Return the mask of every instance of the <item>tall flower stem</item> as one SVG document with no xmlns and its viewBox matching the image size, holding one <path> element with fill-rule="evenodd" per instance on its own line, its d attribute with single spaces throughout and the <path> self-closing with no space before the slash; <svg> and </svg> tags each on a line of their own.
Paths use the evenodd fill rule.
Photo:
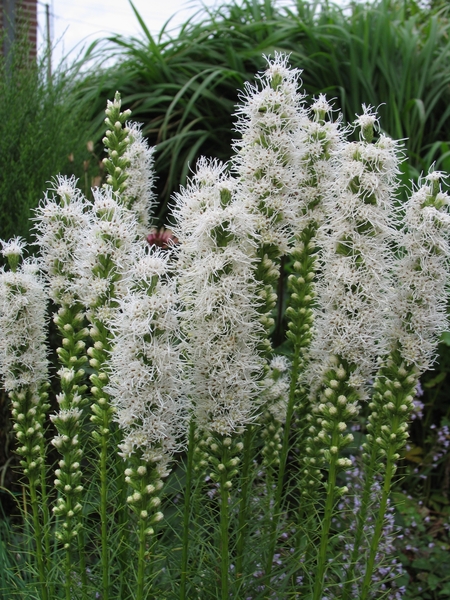
<svg viewBox="0 0 450 600">
<path fill-rule="evenodd" d="M 325 573 L 327 562 L 327 554 L 329 539 L 330 526 L 334 508 L 337 468 L 337 456 L 333 456 L 330 463 L 328 473 L 328 479 L 326 495 L 326 500 L 322 524 L 320 544 L 314 585 L 313 600 L 321 600 L 323 591 Z M 333 441 L 336 441 L 334 436 Z"/>
<path fill-rule="evenodd" d="M 364 528 L 369 509 L 371 491 L 375 477 L 376 454 L 372 453 L 370 464 L 366 464 L 364 476 L 365 474 L 364 486 L 359 510 L 357 516 L 357 522 L 353 548 L 350 558 L 349 565 L 346 575 L 346 579 L 342 594 L 342 600 L 349 600 L 352 592 L 351 588 L 354 576 L 354 572 L 361 550 L 361 545 L 363 538 Z"/>
<path fill-rule="evenodd" d="M 360 600 L 366 600 L 371 589 L 371 581 L 374 568 L 375 560 L 383 528 L 388 500 L 391 488 L 392 478 L 395 472 L 395 448 L 391 447 L 387 460 L 386 467 L 386 472 L 384 480 L 382 493 L 374 533 L 371 542 L 369 553 L 367 561 Z"/>
<path fill-rule="evenodd" d="M 92 383 L 91 393 L 95 401 L 92 405 L 93 414 L 90 419 L 96 427 L 92 435 L 95 441 L 99 446 L 99 458 L 100 502 L 99 510 L 101 525 L 101 559 L 102 581 L 102 600 L 108 600 L 109 596 L 110 579 L 109 575 L 110 547 L 108 540 L 108 525 L 109 521 L 108 506 L 108 491 L 109 487 L 108 474 L 108 461 L 113 411 L 109 401 L 109 396 L 103 388 L 108 383 L 109 378 L 105 371 L 106 352 L 110 349 L 107 330 L 98 321 L 89 331 L 94 342 L 94 346 L 89 349 L 90 364 L 97 372 L 89 376 Z"/>
<path fill-rule="evenodd" d="M 229 600 L 229 566 L 230 562 L 229 557 L 229 487 L 231 487 L 228 477 L 228 469 L 224 468 L 221 472 L 220 479 L 220 496 L 221 500 L 220 511 L 220 534 L 221 542 L 220 546 L 221 554 L 221 596 L 222 600 Z M 229 458 L 227 446 L 223 445 L 222 450 L 222 459 L 221 464 L 226 466 Z"/>
<path fill-rule="evenodd" d="M 34 532 L 36 543 L 36 555 L 39 577 L 40 591 L 42 595 L 42 600 L 51 600 L 48 594 L 48 585 L 47 572 L 45 560 L 43 553 L 42 542 L 42 530 L 39 513 L 39 509 L 40 503 L 37 496 L 36 483 L 36 479 L 33 477 L 29 477 L 29 485 L 30 501 L 32 509 Z"/>
<path fill-rule="evenodd" d="M 144 519 L 140 519 L 139 526 L 139 531 L 138 535 L 139 539 L 138 564 L 138 568 L 137 591 L 136 600 L 144 600 L 145 575 L 146 557 L 146 548 L 148 541 L 148 536 L 146 532 L 146 522 Z"/>
<path fill-rule="evenodd" d="M 334 356 L 333 364 L 325 374 L 316 409 L 317 424 L 320 430 L 312 443 L 316 445 L 319 450 L 316 454 L 322 457 L 322 468 L 326 469 L 328 477 L 326 488 L 326 497 L 320 532 L 320 543 L 316 569 L 314 574 L 315 578 L 313 596 L 313 600 L 321 600 L 324 586 L 331 524 L 334 513 L 337 498 L 348 491 L 346 487 L 340 488 L 336 486 L 338 472 L 352 465 L 350 459 L 342 458 L 342 451 L 353 439 L 353 434 L 346 433 L 347 423 L 357 412 L 358 392 L 349 385 L 349 380 L 354 367 Z"/>
<path fill-rule="evenodd" d="M 8 261 L 10 269 L 0 268 L 0 371 L 5 389 L 9 394 L 12 406 L 11 414 L 14 420 L 13 428 L 18 442 L 17 452 L 22 458 L 20 462 L 28 482 L 36 549 L 37 568 L 43 600 L 49 599 L 49 567 L 48 558 L 50 553 L 48 508 L 44 505 L 42 517 L 40 507 L 47 498 L 45 482 L 46 478 L 46 464 L 44 430 L 44 421 L 49 407 L 47 390 L 48 365 L 45 330 L 47 295 L 43 282 L 39 275 L 36 262 L 29 260 L 21 262 L 24 244 L 19 237 L 8 242 L 1 242 L 3 247 L 2 254 Z M 42 496 L 39 499 L 37 489 L 40 483 Z M 43 549 L 49 553 L 45 557 Z"/>
<path fill-rule="evenodd" d="M 247 528 L 249 520 L 249 494 L 251 481 L 250 472 L 252 443 L 254 438 L 254 428 L 250 425 L 246 430 L 244 437 L 244 458 L 240 477 L 241 485 L 238 521 L 238 525 L 236 549 L 236 575 L 238 578 L 242 575 L 244 551 Z"/>
<path fill-rule="evenodd" d="M 101 531 L 101 541 L 102 551 L 101 555 L 102 573 L 102 588 L 103 592 L 102 597 L 104 600 L 108 600 L 109 596 L 109 557 L 108 534 L 108 501 L 107 497 L 108 489 L 107 463 L 108 461 L 108 435 L 103 435 L 101 439 L 100 472 L 100 484 L 101 488 L 100 503 Z M 104 426 L 106 430 L 109 426 L 109 424 L 105 418 Z"/>
<path fill-rule="evenodd" d="M 290 389 L 282 442 L 282 448 L 280 454 L 280 462 L 278 468 L 272 515 L 270 522 L 269 536 L 270 544 L 267 556 L 267 560 L 265 572 L 267 583 L 269 583 L 272 569 L 273 559 L 277 537 L 277 530 L 281 515 L 281 506 L 283 497 L 284 479 L 289 443 L 290 427 L 294 411 L 295 405 L 297 382 L 299 372 L 300 358 L 297 353 L 294 357 L 292 365 Z"/>
<path fill-rule="evenodd" d="M 369 419 L 369 442 L 365 447 L 368 451 L 365 456 L 374 468 L 377 460 L 382 466 L 385 462 L 383 485 L 368 557 L 366 561 L 364 579 L 362 585 L 361 600 L 366 600 L 371 588 L 371 581 L 380 540 L 385 520 L 387 505 L 393 477 L 396 471 L 396 462 L 400 456 L 399 452 L 404 445 L 408 436 L 407 429 L 407 422 L 412 409 L 414 392 L 418 379 L 418 368 L 413 365 L 407 365 L 403 359 L 399 350 L 394 350 L 381 366 L 374 384 L 374 392 L 371 404 L 372 413 Z M 359 529 L 363 527 L 362 514 L 359 519 Z M 357 557 L 352 556 L 353 563 Z M 348 580 L 352 579 L 349 572 Z"/>
<path fill-rule="evenodd" d="M 189 530 L 191 506 L 191 493 L 193 470 L 193 464 L 195 445 L 195 424 L 194 419 L 191 419 L 189 430 L 188 447 L 186 471 L 185 493 L 184 500 L 183 527 L 182 548 L 181 571 L 180 594 L 180 600 L 186 600 L 186 595 L 187 572 L 188 562 L 189 538 Z"/>
<path fill-rule="evenodd" d="M 293 268 L 294 272 L 288 279 L 289 297 L 289 305 L 286 311 L 286 315 L 288 319 L 288 337 L 293 347 L 293 356 L 291 368 L 288 400 L 279 463 L 270 532 L 270 543 L 266 566 L 266 578 L 270 580 L 276 541 L 276 534 L 281 514 L 281 504 L 283 496 L 284 480 L 291 430 L 291 424 L 299 393 L 298 384 L 301 368 L 304 363 L 303 351 L 309 346 L 311 338 L 312 313 L 314 268 L 314 259 L 312 251 L 314 245 L 312 241 L 315 233 L 315 227 L 311 226 L 305 229 L 297 241 L 297 246 L 292 253 L 294 260 Z"/>
</svg>

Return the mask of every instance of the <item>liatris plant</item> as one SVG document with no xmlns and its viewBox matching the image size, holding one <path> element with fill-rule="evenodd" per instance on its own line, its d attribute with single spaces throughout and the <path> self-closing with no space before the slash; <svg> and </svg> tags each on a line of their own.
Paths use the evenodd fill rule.
<svg viewBox="0 0 450 600">
<path fill-rule="evenodd" d="M 187 187 L 175 195 L 170 231 L 152 232 L 153 150 L 148 148 L 140 130 L 121 109 L 120 95 L 106 106 L 106 185 L 93 191 L 92 205 L 71 180 L 59 176 L 34 215 L 39 259 L 22 259 L 24 244 L 19 238 L 2 244 L 9 265 L 0 272 L 0 368 L 11 405 L 24 479 L 24 529 L 18 540 L 29 548 L 27 571 L 9 572 L 9 598 L 15 595 L 15 577 L 25 581 L 29 597 L 48 599 L 240 598 L 400 598 L 392 545 L 383 538 L 395 536 L 390 493 L 406 438 L 419 376 L 434 363 L 439 335 L 447 325 L 446 308 L 449 262 L 449 197 L 443 189 L 444 175 L 434 171 L 425 176 L 406 204 L 397 202 L 400 145 L 379 132 L 376 111 L 365 106 L 353 124 L 345 127 L 323 95 L 309 105 L 300 88 L 300 72 L 289 68 L 287 57 L 276 55 L 254 86 L 248 86 L 238 113 L 236 156 L 230 165 L 201 158 Z M 48 299 L 60 339 L 54 372 L 48 368 L 46 333 Z M 360 455 L 352 437 L 355 429 L 363 437 Z M 55 470 L 49 441 L 60 454 Z"/>
</svg>

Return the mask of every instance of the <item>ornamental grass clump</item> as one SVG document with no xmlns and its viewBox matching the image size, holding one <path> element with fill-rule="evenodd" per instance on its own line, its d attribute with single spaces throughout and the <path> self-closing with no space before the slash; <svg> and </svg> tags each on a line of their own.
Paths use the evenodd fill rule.
<svg viewBox="0 0 450 600">
<path fill-rule="evenodd" d="M 7 581 L 9 597 L 135 599 L 154 598 L 285 598 L 300 595 L 311 598 L 401 598 L 402 590 L 394 581 L 399 570 L 391 540 L 395 534 L 391 491 L 407 437 L 419 376 L 434 364 L 439 336 L 447 326 L 446 305 L 449 265 L 449 203 L 444 174 L 433 171 L 423 177 L 405 204 L 398 201 L 401 146 L 381 132 L 376 111 L 365 105 L 353 124 L 346 126 L 323 95 L 309 102 L 300 90 L 300 72 L 290 69 L 287 57 L 276 54 L 253 86 L 248 86 L 238 111 L 236 155 L 230 164 L 202 157 L 186 186 L 174 196 L 170 230 L 150 233 L 154 195 L 153 155 L 140 130 L 121 109 L 120 94 L 106 107 L 106 184 L 87 201 L 73 179 L 58 177 L 35 213 L 35 236 L 39 259 L 22 259 L 25 244 L 18 238 L 2 244 L 9 265 L 0 272 L 0 369 L 10 398 L 26 492 L 19 543 L 29 547 L 27 566 L 11 561 L 1 580 Z M 61 340 L 55 354 L 56 368 L 48 368 L 47 306 Z"/>
</svg>

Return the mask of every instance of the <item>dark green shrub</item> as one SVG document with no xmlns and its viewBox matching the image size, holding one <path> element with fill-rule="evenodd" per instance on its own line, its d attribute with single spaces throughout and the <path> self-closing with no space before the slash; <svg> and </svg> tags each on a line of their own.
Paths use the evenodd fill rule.
<svg viewBox="0 0 450 600">
<path fill-rule="evenodd" d="M 77 98 L 74 93 L 74 70 L 66 70 L 61 66 L 51 80 L 47 81 L 46 60 L 30 61 L 28 44 L 21 37 L 12 48 L 7 58 L 0 55 L 0 238 L 5 239 L 15 235 L 29 237 L 29 220 L 32 208 L 36 206 L 41 198 L 49 180 L 60 172 L 81 176 L 83 172 L 83 160 L 89 157 L 86 144 L 90 138 L 88 121 L 83 120 L 84 105 L 81 98 Z"/>
</svg>

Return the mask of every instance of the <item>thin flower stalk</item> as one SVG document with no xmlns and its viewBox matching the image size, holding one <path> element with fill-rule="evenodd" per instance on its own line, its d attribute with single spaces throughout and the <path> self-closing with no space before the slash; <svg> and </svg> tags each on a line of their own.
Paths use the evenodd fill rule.
<svg viewBox="0 0 450 600">
<path fill-rule="evenodd" d="M 335 506 L 337 473 L 347 466 L 345 458 L 340 458 L 341 451 L 354 437 L 346 432 L 349 420 L 358 412 L 358 401 L 366 396 L 364 385 L 374 371 L 378 354 L 383 351 L 384 315 L 387 295 L 391 285 L 389 274 L 392 261 L 388 242 L 393 230 L 393 199 L 398 168 L 398 153 L 393 142 L 382 135 L 372 144 L 376 116 L 367 108 L 355 123 L 361 128 L 360 141 L 344 143 L 335 157 L 336 178 L 331 193 L 324 198 L 324 209 L 330 217 L 318 232 L 321 248 L 320 262 L 322 275 L 317 284 L 317 307 L 315 311 L 315 336 L 311 346 L 311 361 L 306 370 L 306 378 L 312 394 L 318 398 L 313 408 L 315 423 L 310 428 L 310 436 L 305 463 L 314 480 L 314 473 L 323 466 L 328 470 L 327 490 L 313 598 L 319 600 L 323 591 L 331 519 Z"/>
<path fill-rule="evenodd" d="M 102 569 L 102 586 L 104 598 L 108 598 L 110 582 L 109 571 L 108 516 L 107 500 L 108 494 L 108 458 L 113 436 L 115 445 L 120 442 L 120 434 L 113 426 L 113 412 L 109 396 L 104 388 L 109 383 L 108 358 L 111 347 L 111 321 L 117 309 L 119 299 L 128 293 L 124 278 L 134 261 L 134 256 L 138 246 L 138 226 L 136 213 L 125 206 L 124 193 L 127 177 L 125 169 L 129 162 L 121 158 L 130 141 L 122 125 L 128 115 L 120 113 L 120 103 L 117 99 L 108 105 L 107 112 L 108 126 L 113 122 L 114 127 L 108 130 L 105 139 L 111 157 L 107 165 L 112 171 L 111 184 L 102 189 L 93 190 L 94 202 L 89 217 L 89 223 L 76 252 L 77 280 L 73 283 L 74 291 L 87 311 L 87 317 L 91 324 L 89 332 L 94 344 L 88 350 L 90 366 L 95 370 L 90 377 L 93 414 L 91 420 L 95 426 L 92 439 L 100 448 L 99 472 L 100 490 Z M 118 512 L 119 526 L 123 529 L 125 517 L 126 486 L 122 482 L 119 486 L 121 493 Z M 122 464 L 118 461 L 115 475 L 123 480 L 124 476 Z M 126 566 L 125 555 L 121 553 L 122 561 L 121 577 L 125 576 Z"/>
<path fill-rule="evenodd" d="M 237 194 L 249 212 L 255 216 L 258 241 L 255 277 L 259 285 L 261 322 L 266 330 L 263 352 L 269 362 L 272 349 L 269 335 L 275 327 L 274 337 L 280 337 L 281 323 L 284 255 L 288 254 L 292 243 L 293 229 L 301 211 L 300 190 L 304 177 L 304 168 L 296 143 L 301 126 L 307 119 L 303 95 L 299 92 L 300 72 L 289 67 L 287 57 L 276 53 L 274 59 L 267 59 L 267 69 L 257 77 L 257 85 L 247 85 L 246 92 L 238 109 L 237 131 L 241 134 L 241 139 L 235 142 L 234 166 L 238 176 Z M 286 413 L 287 395 L 273 397 L 273 406 L 270 405 L 269 394 L 266 394 L 267 410 L 263 412 L 262 422 L 265 432 L 265 464 L 268 470 L 268 477 L 272 480 L 272 471 L 279 463 L 279 447 Z M 271 387 L 270 367 L 266 365 L 267 386 Z M 272 313 L 278 301 L 279 310 L 276 323 Z M 269 495 L 272 496 L 273 484 L 268 482 Z M 284 407 L 279 415 L 279 408 L 284 401 Z M 277 522 L 277 516 L 273 516 L 272 524 Z M 245 448 L 245 455 L 252 450 Z M 279 508 L 276 504 L 275 514 Z"/>
<path fill-rule="evenodd" d="M 37 263 L 32 260 L 21 261 L 24 244 L 18 237 L 8 242 L 2 242 L 3 254 L 9 262 L 10 270 L 1 269 L 0 275 L 0 368 L 4 381 L 4 386 L 12 402 L 13 427 L 18 441 L 17 453 L 22 457 L 20 463 L 27 478 L 32 512 L 39 588 L 43 600 L 51 600 L 52 586 L 49 582 L 49 565 L 50 555 L 48 505 L 46 486 L 46 458 L 44 434 L 44 421 L 49 407 L 48 400 L 48 365 L 45 329 L 46 319 L 47 294 L 43 280 L 39 276 Z"/>
<path fill-rule="evenodd" d="M 136 218 L 133 212 L 123 206 L 109 187 L 103 190 L 94 190 L 94 202 L 90 216 L 89 226 L 85 232 L 85 238 L 77 253 L 78 279 L 74 284 L 75 290 L 83 305 L 87 310 L 87 317 L 90 322 L 89 333 L 94 345 L 88 348 L 89 363 L 94 371 L 90 376 L 92 404 L 92 413 L 91 420 L 95 427 L 92 436 L 94 441 L 100 448 L 99 472 L 100 476 L 101 499 L 102 549 L 103 594 L 107 599 L 110 582 L 109 571 L 108 519 L 107 497 L 108 493 L 108 459 L 113 435 L 115 445 L 119 442 L 119 433 L 114 430 L 112 418 L 114 413 L 109 396 L 104 388 L 109 383 L 108 360 L 112 341 L 111 323 L 118 306 L 119 298 L 126 294 L 127 288 L 123 275 L 129 270 L 134 261 L 136 247 Z M 117 468 L 118 476 L 123 475 L 123 468 Z M 126 486 L 119 486 L 123 491 Z M 124 512 L 120 509 L 119 516 Z"/>
<path fill-rule="evenodd" d="M 66 551 L 66 574 L 65 578 L 66 598 L 70 598 L 73 583 L 74 545 L 78 542 L 80 564 L 79 575 L 85 595 L 87 583 L 84 538 L 82 531 L 82 511 L 83 493 L 81 464 L 83 455 L 81 436 L 85 414 L 83 408 L 87 402 L 83 395 L 86 391 L 84 366 L 87 361 L 85 346 L 88 330 L 85 326 L 84 311 L 77 296 L 73 292 L 73 284 L 76 278 L 75 254 L 82 234 L 87 225 L 86 203 L 73 178 L 58 177 L 52 190 L 53 194 L 48 194 L 36 211 L 36 240 L 41 252 L 41 267 L 47 279 L 50 297 L 59 308 L 53 318 L 62 339 L 62 346 L 56 350 L 62 367 L 58 373 L 61 381 L 61 393 L 56 396 L 60 411 L 50 417 L 58 432 L 52 443 L 62 455 L 56 474 L 55 485 L 59 493 L 57 504 L 52 511 L 59 517 L 57 536 Z"/>
<path fill-rule="evenodd" d="M 254 219 L 240 200 L 234 197 L 235 183 L 226 173 L 223 165 L 200 160 L 197 166 L 197 171 L 189 185 L 176 199 L 175 216 L 177 223 L 174 232 L 179 241 L 177 253 L 179 273 L 178 292 L 184 309 L 181 318 L 181 328 L 186 340 L 185 349 L 191 397 L 193 401 L 193 415 L 197 426 L 208 438 L 205 448 L 209 451 L 209 462 L 213 469 L 209 477 L 219 483 L 221 492 L 221 581 L 222 597 L 227 597 L 229 587 L 228 556 L 224 549 L 228 546 L 228 498 L 239 459 L 237 455 L 242 449 L 242 443 L 237 438 L 255 419 L 258 409 L 262 361 L 259 350 L 264 329 L 259 320 L 257 286 L 254 279 L 255 241 Z"/>
<path fill-rule="evenodd" d="M 269 578 L 275 550 L 276 531 L 281 513 L 281 501 L 285 484 L 284 476 L 291 432 L 291 423 L 296 409 L 296 425 L 299 430 L 296 441 L 300 456 L 304 455 L 305 424 L 310 406 L 305 388 L 299 384 L 299 379 L 305 368 L 312 335 L 314 320 L 313 312 L 315 288 L 317 245 L 316 236 L 318 228 L 324 221 L 323 199 L 329 188 L 334 176 L 330 159 L 342 143 L 343 133 L 340 128 L 340 121 L 333 122 L 327 115 L 331 115 L 331 107 L 322 94 L 312 105 L 307 119 L 302 119 L 301 126 L 296 133 L 295 142 L 296 148 L 304 169 L 304 180 L 299 190 L 302 201 L 294 230 L 294 245 L 290 252 L 292 260 L 292 272 L 287 281 L 288 294 L 285 313 L 288 323 L 287 337 L 292 348 L 292 361 L 285 419 L 281 446 L 274 505 L 274 514 L 272 524 L 272 544 L 266 568 Z"/>
<path fill-rule="evenodd" d="M 396 284 L 392 299 L 391 326 L 388 339 L 392 349 L 387 358 L 382 362 L 375 381 L 368 428 L 369 433 L 366 451 L 366 461 L 372 469 L 367 476 L 369 481 L 381 463 L 384 471 L 383 486 L 374 534 L 372 539 L 363 582 L 361 598 L 365 600 L 369 594 L 377 550 L 384 522 L 387 504 L 398 459 L 408 437 L 408 422 L 412 412 L 415 391 L 420 375 L 434 363 L 439 335 L 449 326 L 445 300 L 449 277 L 449 232 L 450 218 L 448 213 L 450 202 L 448 194 L 442 191 L 440 184 L 442 173 L 432 172 L 425 179 L 411 197 L 406 206 L 399 243 L 403 252 L 395 266 L 394 273 Z"/>
<path fill-rule="evenodd" d="M 136 594 L 137 600 L 144 599 L 145 568 L 149 561 L 148 540 L 154 534 L 153 525 L 162 519 L 160 494 L 164 480 L 170 472 L 170 463 L 174 454 L 185 446 L 187 431 L 186 425 L 188 408 L 181 380 L 183 367 L 179 351 L 177 334 L 179 329 L 174 282 L 169 278 L 170 254 L 158 249 L 143 249 L 135 255 L 136 261 L 127 278 L 128 294 L 120 300 L 118 310 L 112 322 L 113 342 L 109 363 L 110 373 L 110 382 L 107 389 L 114 409 L 114 419 L 123 433 L 123 439 L 119 446 L 121 456 L 132 465 L 125 470 L 126 480 L 132 491 L 126 502 L 136 514 L 139 522 L 138 583 Z"/>
<path fill-rule="evenodd" d="M 184 494 L 183 528 L 182 541 L 181 575 L 180 580 L 180 600 L 186 600 L 187 579 L 187 575 L 189 555 L 189 525 L 191 509 L 192 489 L 192 481 L 194 473 L 194 456 L 196 448 L 195 439 L 195 422 L 191 418 L 189 426 L 188 445 L 186 467 L 186 480 Z"/>
</svg>

